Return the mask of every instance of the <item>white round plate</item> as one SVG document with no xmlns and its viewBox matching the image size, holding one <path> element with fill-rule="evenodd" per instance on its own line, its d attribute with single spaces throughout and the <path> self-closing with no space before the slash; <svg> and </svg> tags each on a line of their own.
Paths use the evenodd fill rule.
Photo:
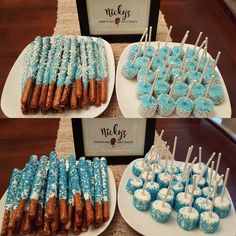
<svg viewBox="0 0 236 236">
<path fill-rule="evenodd" d="M 125 221 L 135 230 L 141 234 L 147 236 L 159 235 L 170 236 L 186 236 L 190 235 L 203 236 L 207 235 L 198 229 L 195 229 L 191 231 L 185 231 L 178 226 L 176 222 L 176 213 L 177 212 L 173 211 L 169 221 L 165 223 L 159 223 L 152 219 L 152 218 L 148 212 L 142 212 L 137 210 L 133 205 L 132 200 L 133 196 L 126 191 L 126 184 L 129 178 L 134 176 L 132 173 L 132 167 L 135 161 L 131 162 L 124 172 L 119 185 L 118 194 L 118 206 L 121 214 Z M 221 220 L 220 227 L 214 235 L 221 236 L 235 236 L 236 231 L 235 224 L 236 220 L 236 216 L 234 207 L 232 203 L 232 208 L 229 216 Z M 227 194 L 230 200 L 232 201 L 227 190 Z M 176 165 L 181 162 L 175 161 Z"/>
<path fill-rule="evenodd" d="M 112 172 L 110 168 L 108 166 L 109 185 L 110 203 L 110 217 L 108 221 L 101 225 L 101 227 L 97 228 L 95 228 L 89 227 L 89 230 L 86 232 L 84 232 L 80 235 L 87 236 L 95 236 L 99 235 L 103 232 L 104 232 L 111 222 L 115 212 L 116 206 L 116 186 L 114 177 Z M 1 231 L 2 223 L 4 211 L 4 206 L 6 198 L 6 193 L 5 193 L 0 201 L 0 233 Z M 75 234 L 73 234 L 68 234 L 68 236 L 71 236 Z"/>
<path fill-rule="evenodd" d="M 129 51 L 131 46 L 138 43 L 134 43 L 127 46 L 120 57 L 117 69 L 116 76 L 116 92 L 119 106 L 122 113 L 125 118 L 139 118 L 143 117 L 138 114 L 139 100 L 135 97 L 137 81 L 136 79 L 130 80 L 125 79 L 121 73 L 121 69 L 127 60 Z M 225 118 L 230 118 L 232 114 L 230 101 L 229 97 L 228 92 L 223 79 L 218 68 L 217 69 L 220 75 L 220 83 L 224 91 L 225 97 L 225 102 L 220 105 L 215 106 L 213 112 L 212 117 Z M 180 44 L 178 43 L 173 43 L 169 42 L 168 45 L 169 47 L 173 47 Z M 167 118 L 180 118 L 174 114 L 173 114 Z M 152 41 L 151 45 L 157 48 L 157 43 Z M 153 117 L 160 118 L 164 118 L 157 113 Z M 193 47 L 189 44 L 185 44 L 184 46 L 185 50 L 188 47 Z M 160 47 L 164 46 L 164 42 L 160 42 Z"/>
<path fill-rule="evenodd" d="M 111 46 L 107 41 L 103 40 L 104 42 L 107 60 L 108 72 L 108 91 L 107 102 L 99 107 L 91 106 L 86 110 L 79 109 L 73 110 L 68 110 L 63 113 L 54 114 L 50 112 L 46 115 L 39 112 L 36 114 L 30 114 L 24 115 L 21 111 L 21 106 L 20 102 L 21 96 L 21 79 L 23 75 L 24 70 L 23 65 L 24 54 L 26 53 L 28 46 L 23 50 L 15 62 L 9 74 L 3 89 L 1 100 L 1 107 L 5 115 L 10 118 L 93 118 L 99 116 L 107 107 L 110 101 L 113 92 L 115 80 L 115 65 L 113 52 Z M 87 36 L 78 36 L 78 39 L 85 38 Z"/>
</svg>

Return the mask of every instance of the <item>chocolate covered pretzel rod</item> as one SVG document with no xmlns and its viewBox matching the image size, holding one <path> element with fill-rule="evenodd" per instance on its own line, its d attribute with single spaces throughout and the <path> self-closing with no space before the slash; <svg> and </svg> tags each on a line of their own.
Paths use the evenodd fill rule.
<svg viewBox="0 0 236 236">
<path fill-rule="evenodd" d="M 78 56 L 78 52 L 77 47 L 78 49 L 78 43 L 77 38 L 75 35 L 71 40 L 70 55 L 67 72 L 67 76 L 65 80 L 65 85 L 63 91 L 62 96 L 60 100 L 60 105 L 64 107 L 65 106 L 71 101 L 69 100 L 72 88 L 72 84 L 75 79 L 75 75 L 77 66 Z"/>
<path fill-rule="evenodd" d="M 25 178 L 21 180 L 23 182 L 23 186 L 20 185 L 19 188 L 19 200 L 17 208 L 16 216 L 16 220 L 19 221 L 22 219 L 23 213 L 26 206 L 27 201 L 30 196 L 31 189 L 32 185 L 31 182 L 34 177 L 37 167 L 38 164 L 37 157 L 36 155 L 32 155 L 26 167 L 26 171 L 23 177 Z M 21 187 L 23 188 L 20 188 Z"/>
<path fill-rule="evenodd" d="M 106 54 L 103 40 L 100 38 L 99 37 L 97 41 L 98 49 L 99 62 L 100 64 L 98 70 L 98 77 L 100 78 L 101 82 L 101 101 L 102 103 L 106 103 L 107 99 L 107 86 L 108 74 L 106 58 Z"/>
<path fill-rule="evenodd" d="M 1 234 L 2 236 L 7 235 L 8 230 L 8 226 L 10 219 L 10 215 L 13 210 L 14 200 L 15 196 L 17 193 L 18 185 L 21 178 L 21 171 L 18 169 L 14 169 L 12 173 L 7 193 L 5 204 L 5 209 L 3 218 Z"/>
<path fill-rule="evenodd" d="M 89 178 L 88 167 L 85 157 L 82 157 L 79 159 L 78 168 L 81 184 L 82 192 L 84 200 L 84 204 L 86 209 L 86 213 L 87 223 L 89 225 L 93 223 L 94 217 L 92 204 L 91 189 L 91 183 Z"/>
<path fill-rule="evenodd" d="M 72 192 L 74 200 L 74 204 L 76 213 L 81 220 L 82 222 L 82 216 L 83 208 L 81 196 L 81 190 L 79 178 L 78 172 L 76 166 L 76 162 L 74 154 L 69 157 L 69 181 L 71 181 L 72 187 Z"/>
<path fill-rule="evenodd" d="M 62 60 L 61 62 L 60 69 L 57 80 L 57 87 L 55 93 L 55 95 L 53 101 L 53 107 L 55 110 L 59 110 L 61 108 L 60 106 L 60 102 L 62 95 L 64 87 L 65 80 L 67 75 L 67 69 L 70 57 L 70 53 L 71 39 L 67 37 L 64 41 L 64 48 L 62 56 Z"/>
<path fill-rule="evenodd" d="M 67 221 L 67 217 L 68 219 L 67 212 L 67 177 L 66 166 L 66 162 L 64 158 L 60 158 L 59 161 L 59 181 L 58 185 L 59 191 L 59 197 L 60 215 L 60 220 L 64 225 Z"/>
<path fill-rule="evenodd" d="M 55 37 L 51 37 L 53 38 L 50 38 L 51 46 L 50 51 L 49 49 L 48 57 L 47 61 L 45 65 L 45 71 L 43 77 L 43 82 L 42 86 L 41 91 L 39 102 L 39 107 L 41 108 L 41 112 L 45 114 L 46 113 L 47 113 L 46 105 L 46 101 L 48 92 L 48 87 L 50 79 L 50 75 L 53 59 L 54 61 L 54 56 L 56 52 L 56 47 L 57 39 L 59 38 Z"/>
<path fill-rule="evenodd" d="M 91 105 L 95 104 L 96 100 L 96 66 L 96 62 L 94 48 L 94 44 L 92 38 L 89 37 L 87 40 L 86 47 L 87 51 L 88 63 L 88 68 L 89 86 L 89 104 Z"/>
<path fill-rule="evenodd" d="M 57 36 L 56 46 L 56 50 L 52 61 L 51 67 L 49 84 L 47 96 L 46 103 L 46 109 L 48 109 L 52 108 L 54 95 L 55 89 L 56 84 L 57 80 L 58 71 L 60 67 L 61 57 L 63 49 L 64 39 L 64 37 L 62 36 Z"/>
<path fill-rule="evenodd" d="M 46 196 L 47 184 L 47 180 L 46 182 L 45 180 L 44 185 L 41 190 L 38 201 L 37 213 L 36 214 L 35 221 L 35 225 L 39 227 L 43 226 L 44 222 L 44 213 L 46 206 Z"/>
<path fill-rule="evenodd" d="M 101 172 L 102 179 L 103 195 L 103 217 L 104 221 L 108 221 L 109 217 L 109 190 L 108 175 L 107 162 L 106 158 L 102 157 L 100 160 Z"/>
<path fill-rule="evenodd" d="M 98 157 L 95 157 L 93 160 L 94 166 L 94 170 L 95 188 L 95 205 L 94 203 L 95 211 L 95 223 L 98 225 L 102 224 L 103 220 L 103 212 L 102 205 L 103 195 L 102 178 L 101 174 L 100 161 Z"/>
<path fill-rule="evenodd" d="M 38 202 L 40 195 L 40 194 L 43 189 L 44 188 L 47 177 L 48 165 L 48 157 L 46 156 L 42 156 L 39 161 L 37 170 L 33 182 L 30 196 L 29 211 L 28 215 L 31 220 L 35 219 L 35 217 L 37 213 Z"/>
<path fill-rule="evenodd" d="M 41 90 L 42 85 L 43 81 L 43 78 L 45 70 L 48 57 L 48 53 L 50 49 L 50 37 L 44 37 L 43 39 L 42 52 L 41 57 L 39 62 L 38 71 L 36 77 L 35 85 L 30 100 L 29 108 L 32 109 L 38 109 L 39 107 L 39 102 Z"/>
<path fill-rule="evenodd" d="M 82 67 L 82 76 L 83 92 L 81 104 L 82 109 L 87 109 L 89 104 L 88 97 L 88 82 L 89 84 L 88 77 L 88 64 L 86 50 L 86 43 L 84 39 L 81 39 L 80 44 L 81 59 Z"/>
<path fill-rule="evenodd" d="M 51 221 L 53 218 L 56 211 L 56 201 L 57 197 L 58 181 L 58 162 L 56 153 L 53 150 L 50 154 L 50 159 L 48 177 L 47 183 L 46 198 L 46 203 L 45 216 L 46 220 Z"/>
<path fill-rule="evenodd" d="M 26 76 L 27 76 L 22 93 L 21 100 L 22 107 L 26 107 L 28 104 L 32 90 L 33 87 L 35 82 L 35 79 L 37 75 L 38 68 L 41 55 L 42 45 L 42 38 L 38 36 L 35 40 L 31 60 L 29 57 L 30 63 L 31 61 L 30 65 L 26 65 L 28 66 L 28 70 Z"/>
</svg>

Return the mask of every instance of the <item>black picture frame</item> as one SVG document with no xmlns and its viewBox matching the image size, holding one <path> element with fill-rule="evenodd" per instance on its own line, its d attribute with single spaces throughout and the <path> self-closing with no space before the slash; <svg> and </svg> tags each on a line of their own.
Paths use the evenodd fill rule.
<svg viewBox="0 0 236 236">
<path fill-rule="evenodd" d="M 102 38 L 111 43 L 122 42 L 135 42 L 139 41 L 142 35 L 143 34 L 134 34 L 126 35 L 128 34 L 114 35 L 95 35 L 91 34 L 89 27 L 89 22 L 87 8 L 86 0 L 76 0 L 76 3 L 79 21 L 80 21 L 80 25 L 81 35 L 88 36 L 102 37 Z M 152 41 L 156 41 L 157 27 L 159 14 L 160 4 L 160 0 L 150 0 L 151 2 L 150 7 L 149 22 L 148 27 L 152 26 L 152 34 L 151 39 Z M 97 4 L 100 0 L 96 0 Z"/>
<path fill-rule="evenodd" d="M 84 146 L 84 142 L 82 126 L 82 119 L 75 118 L 71 119 L 72 125 L 73 138 L 75 153 L 77 159 L 82 156 L 85 156 Z M 156 129 L 156 119 L 150 118 L 148 118 L 146 124 L 145 140 L 144 149 L 144 154 L 148 152 L 154 142 L 155 133 Z M 142 155 L 135 155 L 133 156 L 122 156 L 122 158 L 119 158 L 119 156 L 110 156 L 106 157 L 108 161 L 109 164 L 115 164 L 113 165 L 120 164 L 128 164 L 135 159 L 136 159 L 144 156 Z M 94 157 L 88 156 L 86 156 L 86 158 L 91 159 Z M 104 117 L 104 121 L 105 123 L 105 119 Z"/>
</svg>

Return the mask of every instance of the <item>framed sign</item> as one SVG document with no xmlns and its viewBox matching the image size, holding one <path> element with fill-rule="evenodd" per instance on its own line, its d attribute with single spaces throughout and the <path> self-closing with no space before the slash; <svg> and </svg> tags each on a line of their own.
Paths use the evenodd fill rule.
<svg viewBox="0 0 236 236">
<path fill-rule="evenodd" d="M 87 157 L 102 156 L 109 158 L 109 163 L 116 164 L 123 164 L 128 163 L 132 160 L 138 157 L 143 157 L 148 151 L 153 144 L 154 140 L 156 120 L 154 119 L 131 119 L 98 118 L 94 119 L 72 119 L 72 123 L 74 142 L 76 157 L 85 156 Z"/>
<path fill-rule="evenodd" d="M 99 36 L 105 39 L 109 42 L 131 42 L 138 41 L 143 33 L 144 29 L 150 27 L 151 25 L 153 29 L 152 34 L 152 40 L 156 40 L 156 31 L 157 27 L 160 4 L 160 0 L 77 0 L 77 9 L 80 23 L 81 35 Z"/>
</svg>

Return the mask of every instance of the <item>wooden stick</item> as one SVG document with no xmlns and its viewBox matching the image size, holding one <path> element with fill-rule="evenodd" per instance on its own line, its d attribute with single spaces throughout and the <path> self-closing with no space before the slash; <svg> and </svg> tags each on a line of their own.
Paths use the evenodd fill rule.
<svg viewBox="0 0 236 236">
<path fill-rule="evenodd" d="M 191 82 L 189 90 L 187 95 L 186 98 L 189 98 L 192 92 L 194 86 L 196 82 L 195 80 Z"/>
<path fill-rule="evenodd" d="M 155 78 L 153 83 L 152 88 L 149 95 L 149 100 L 150 100 L 153 94 L 155 87 L 158 77 L 159 73 L 159 70 L 157 69 L 155 73 Z"/>
<path fill-rule="evenodd" d="M 205 57 L 207 57 L 208 47 L 208 37 L 206 37 L 205 40 L 205 46 L 206 48 Z"/>
<path fill-rule="evenodd" d="M 203 33 L 201 32 L 200 32 L 194 46 L 194 51 L 196 49 L 197 45 L 198 45 Z"/>
<path fill-rule="evenodd" d="M 170 64 L 164 76 L 163 80 L 164 82 L 167 78 L 167 77 L 169 74 L 174 65 L 175 64 L 171 63 Z"/>
<path fill-rule="evenodd" d="M 206 40 L 204 41 L 203 42 L 199 47 L 193 58 L 193 60 L 194 58 L 195 60 L 198 55 L 200 51 L 206 43 Z"/>
<path fill-rule="evenodd" d="M 143 54 L 143 58 L 147 57 L 146 56 L 146 48 L 147 44 L 148 34 L 146 34 L 145 37 L 144 50 Z"/>
<path fill-rule="evenodd" d="M 164 199 L 163 202 L 162 206 L 165 207 L 165 205 L 167 198 L 170 193 L 172 184 L 174 179 L 173 172 L 172 170 L 172 175 L 171 176 L 169 185 Z"/>
<path fill-rule="evenodd" d="M 191 162 L 189 166 L 190 168 L 191 170 L 193 166 L 194 165 L 198 158 L 199 157 L 195 157 L 192 162 Z M 183 175 L 182 173 L 182 178 L 185 178 L 185 174 L 186 176 L 185 172 Z"/>
<path fill-rule="evenodd" d="M 224 184 L 221 196 L 221 200 L 222 202 L 225 194 L 226 188 L 226 187 L 228 180 L 230 168 L 227 168 L 224 181 Z"/>
<path fill-rule="evenodd" d="M 217 176 L 219 170 L 219 167 L 221 159 L 222 154 L 220 152 L 218 155 L 216 167 L 214 179 L 215 178 L 216 180 Z"/>
<path fill-rule="evenodd" d="M 171 89 L 169 93 L 169 96 L 172 96 L 175 85 L 177 81 L 177 77 L 175 77 L 173 82 L 171 86 Z"/>
<path fill-rule="evenodd" d="M 211 167 L 210 176 L 208 189 L 210 192 L 211 188 L 212 179 L 214 167 L 215 162 L 213 161 L 212 160 Z"/>
<path fill-rule="evenodd" d="M 172 31 L 173 26 L 170 26 L 166 37 L 165 44 L 165 48 L 167 45 L 167 41 L 170 36 L 170 35 Z"/>
<path fill-rule="evenodd" d="M 189 204 L 189 208 L 188 211 L 191 212 L 192 211 L 192 207 L 193 199 L 195 188 L 197 185 L 196 186 L 196 181 L 197 177 L 195 176 L 194 175 L 194 179 L 192 187 L 191 196 L 191 200 Z"/>
<path fill-rule="evenodd" d="M 178 57 L 180 52 L 181 52 L 181 48 L 182 49 L 184 45 L 187 40 L 189 34 L 189 30 L 188 32 L 187 30 L 182 40 L 177 54 L 176 57 Z"/>
<path fill-rule="evenodd" d="M 160 56 L 160 41 L 158 41 L 157 44 L 157 54 L 159 58 Z"/>
<path fill-rule="evenodd" d="M 215 69 L 217 65 L 221 55 L 221 54 L 220 50 L 217 54 L 217 56 L 213 65 L 213 69 L 215 72 Z"/>
<path fill-rule="evenodd" d="M 187 47 L 185 52 L 184 55 L 182 62 L 180 66 L 180 69 L 184 70 L 183 69 L 183 68 L 186 63 L 187 54 L 189 49 L 189 47 Z"/>
<path fill-rule="evenodd" d="M 208 58 L 205 66 L 200 78 L 199 83 L 200 84 L 201 84 L 204 78 L 204 76 L 207 70 L 210 60 L 209 58 Z"/>
<path fill-rule="evenodd" d="M 178 137 L 176 136 L 175 135 L 174 141 L 172 153 L 171 165 L 173 168 L 173 164 L 175 159 L 176 148 L 177 142 Z"/>
<path fill-rule="evenodd" d="M 218 183 L 216 183 L 214 190 L 214 194 L 213 195 L 211 207 L 209 213 L 211 218 L 212 216 L 212 214 L 215 201 L 217 191 Z"/>
<path fill-rule="evenodd" d="M 188 167 L 187 170 L 187 178 L 185 186 L 185 198 L 187 198 L 187 194 L 189 182 L 190 172 L 190 167 Z"/>
<path fill-rule="evenodd" d="M 134 64 L 137 58 L 142 47 L 142 44 L 141 43 L 139 47 L 138 48 L 138 49 L 137 53 L 136 53 L 134 58 L 132 62 L 132 64 Z"/>
<path fill-rule="evenodd" d="M 185 172 L 187 165 L 189 161 L 190 157 L 192 153 L 193 147 L 195 146 L 190 146 L 188 149 L 186 157 L 184 166 L 182 174 L 184 172 Z"/>
<path fill-rule="evenodd" d="M 150 48 L 152 34 L 152 26 L 150 26 L 149 31 L 149 46 Z"/>
<path fill-rule="evenodd" d="M 158 49 L 155 50 L 150 62 L 148 64 L 148 69 L 149 71 L 151 67 L 154 59 L 155 59 Z"/>
<path fill-rule="evenodd" d="M 150 172 L 151 167 L 150 169 L 151 164 L 150 166 L 149 164 L 148 169 L 146 176 L 144 185 L 142 193 L 144 196 L 145 189 L 146 191 L 146 186 L 148 181 L 148 177 Z"/>
<path fill-rule="evenodd" d="M 208 96 L 208 94 L 210 90 L 211 86 L 212 86 L 215 79 L 215 78 L 213 75 L 207 88 L 207 90 L 205 96 L 206 99 Z"/>
</svg>

